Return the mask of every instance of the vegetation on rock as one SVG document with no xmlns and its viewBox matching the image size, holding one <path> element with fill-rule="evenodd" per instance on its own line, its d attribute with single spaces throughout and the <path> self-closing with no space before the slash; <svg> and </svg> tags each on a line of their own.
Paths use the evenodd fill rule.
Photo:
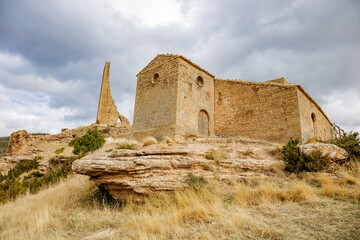
<svg viewBox="0 0 360 240">
<path fill-rule="evenodd" d="M 73 145 L 74 146 L 73 153 L 77 155 L 80 154 L 85 154 L 91 151 L 94 151 L 100 148 L 104 145 L 105 141 L 105 137 L 99 132 L 97 128 L 93 129 L 95 130 L 87 130 L 87 132 L 81 137 L 75 138 Z"/>
<path fill-rule="evenodd" d="M 158 140 L 157 142 L 156 138 L 149 136 L 147 137 L 146 137 L 142 140 L 143 146 L 153 145 L 154 144 L 158 144 Z"/>
<path fill-rule="evenodd" d="M 350 132 L 348 133 L 344 132 L 344 134 L 343 134 L 336 139 L 335 138 L 334 144 L 346 150 L 349 154 L 349 158 L 353 160 L 360 160 L 360 142 L 359 133 L 357 132 Z"/>
<path fill-rule="evenodd" d="M 39 164 L 38 163 L 39 157 L 34 158 L 33 160 L 23 161 L 16 164 L 14 168 L 10 169 L 7 175 L 4 176 L 0 175 L 0 203 L 4 203 L 10 200 L 14 200 L 20 195 L 27 193 L 25 192 L 35 193 L 45 186 L 47 186 L 67 177 L 72 172 L 71 167 L 73 161 L 82 157 L 81 155 L 74 157 L 69 157 L 63 164 L 59 169 L 55 170 L 45 173 L 41 173 L 38 169 Z"/>
<path fill-rule="evenodd" d="M 218 165 L 222 160 L 227 159 L 229 158 L 229 154 L 226 151 L 218 149 L 211 149 L 210 151 L 206 153 L 206 159 L 214 160 Z"/>
<path fill-rule="evenodd" d="M 282 151 L 283 159 L 286 163 L 285 169 L 290 172 L 300 172 L 304 171 L 313 172 L 317 172 L 322 170 L 326 167 L 329 162 L 328 156 L 323 156 L 321 151 L 314 151 L 309 155 L 301 153 L 299 147 L 298 148 L 299 140 L 297 139 L 290 139 L 287 144 L 282 147 Z"/>
</svg>

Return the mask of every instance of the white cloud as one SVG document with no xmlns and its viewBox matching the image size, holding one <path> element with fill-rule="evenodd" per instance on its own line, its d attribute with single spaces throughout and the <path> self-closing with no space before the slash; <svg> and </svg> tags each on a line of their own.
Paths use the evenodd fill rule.
<svg viewBox="0 0 360 240">
<path fill-rule="evenodd" d="M 49 105 L 50 96 L 45 94 L 40 94 L 19 90 L 15 90 L 7 89 L 0 85 L 0 136 L 4 136 L 8 135 L 12 132 L 21 129 L 25 129 L 29 132 L 35 133 L 36 132 L 58 133 L 63 128 L 73 128 L 86 123 L 79 121 L 68 121 L 66 117 L 76 114 L 80 109 L 73 109 L 68 107 L 52 108 Z"/>
<path fill-rule="evenodd" d="M 322 97 L 322 100 L 325 102 L 322 107 L 323 109 L 330 119 L 330 120 L 334 122 L 345 130 L 348 131 L 356 131 L 360 132 L 360 91 L 356 89 L 351 90 L 341 91 L 336 91 L 327 96 Z"/>
</svg>

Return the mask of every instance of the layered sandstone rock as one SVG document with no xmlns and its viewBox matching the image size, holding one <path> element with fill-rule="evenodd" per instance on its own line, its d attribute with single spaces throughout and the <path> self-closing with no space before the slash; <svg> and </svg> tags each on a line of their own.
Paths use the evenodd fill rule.
<svg viewBox="0 0 360 240">
<path fill-rule="evenodd" d="M 315 151 L 321 151 L 323 156 L 328 155 L 329 158 L 333 161 L 342 161 L 348 159 L 349 155 L 344 149 L 337 146 L 333 144 L 321 143 L 312 143 L 310 144 L 301 145 L 299 150 L 303 153 L 308 155 Z"/>
<path fill-rule="evenodd" d="M 188 186 L 189 173 L 191 173 L 197 176 L 202 176 L 208 179 L 218 179 L 224 181 L 234 181 L 248 177 L 261 177 L 271 174 L 272 166 L 281 164 L 281 161 L 277 160 L 266 154 L 268 146 L 259 146 L 252 144 L 252 156 L 248 156 L 243 155 L 250 147 L 243 144 L 229 143 L 228 147 L 225 151 L 229 152 L 229 158 L 219 161 L 210 160 L 205 157 L 210 148 L 216 148 L 223 145 L 223 141 L 219 144 L 209 143 L 195 143 L 190 144 L 175 144 L 169 149 L 118 150 L 107 153 L 101 153 L 90 155 L 78 160 L 73 163 L 73 170 L 77 173 L 91 176 L 90 180 L 103 184 L 114 198 L 121 201 L 125 201 L 130 198 L 140 202 L 144 196 L 158 193 L 171 191 Z"/>
<path fill-rule="evenodd" d="M 7 174 L 8 170 L 13 167 L 20 161 L 30 160 L 37 156 L 42 157 L 39 161 L 41 171 L 47 171 L 55 167 L 56 161 L 52 164 L 51 159 L 65 159 L 73 155 L 72 153 L 73 147 L 69 146 L 69 144 L 75 137 L 79 137 L 85 134 L 88 129 L 94 129 L 95 127 L 107 137 L 120 138 L 132 138 L 131 126 L 117 123 L 118 124 L 94 124 L 73 129 L 67 129 L 58 134 L 50 135 L 38 135 L 34 136 L 30 135 L 24 130 L 17 131 L 11 134 L 7 155 L 0 158 L 0 173 Z M 56 154 L 55 151 L 62 148 L 64 148 L 61 154 Z"/>
<path fill-rule="evenodd" d="M 10 136 L 7 152 L 6 154 L 10 156 L 16 155 L 18 153 L 33 139 L 28 133 L 26 130 L 20 130 L 12 133 Z"/>
</svg>

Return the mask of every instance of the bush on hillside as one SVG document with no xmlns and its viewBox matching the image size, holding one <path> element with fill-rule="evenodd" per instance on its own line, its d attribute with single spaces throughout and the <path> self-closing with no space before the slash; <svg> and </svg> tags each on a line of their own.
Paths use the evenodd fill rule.
<svg viewBox="0 0 360 240">
<path fill-rule="evenodd" d="M 10 200 L 14 200 L 20 195 L 24 194 L 29 191 L 31 193 L 35 193 L 45 186 L 55 183 L 62 179 L 67 177 L 72 171 L 71 167 L 73 161 L 82 157 L 84 155 L 79 155 L 77 156 L 68 158 L 65 162 L 59 169 L 48 172 L 43 174 L 38 171 L 31 172 L 30 174 L 26 175 L 22 178 L 20 175 L 24 174 L 32 170 L 37 169 L 38 165 L 34 163 L 39 158 L 36 158 L 30 161 L 22 162 L 18 163 L 13 169 L 9 170 L 9 175 L 3 176 L 3 180 L 0 184 L 0 203 L 4 203 Z"/>
<path fill-rule="evenodd" d="M 105 142 L 105 138 L 96 128 L 93 130 L 87 130 L 87 132 L 81 137 L 75 139 L 73 153 L 77 155 L 82 154 L 86 154 L 87 152 L 94 151 L 102 147 Z"/>
<path fill-rule="evenodd" d="M 299 140 L 297 139 L 290 139 L 287 144 L 282 147 L 282 153 L 283 159 L 286 163 L 285 169 L 290 172 L 299 172 L 303 171 L 316 172 L 323 170 L 329 162 L 329 158 L 327 155 L 323 157 L 321 151 L 315 151 L 308 155 L 301 153 L 299 147 L 298 148 Z"/>
<path fill-rule="evenodd" d="M 354 132 L 346 133 L 346 132 L 343 134 L 338 138 L 334 141 L 334 144 L 346 150 L 349 154 L 350 159 L 355 160 L 360 160 L 360 141 L 359 134 L 358 132 Z"/>
</svg>

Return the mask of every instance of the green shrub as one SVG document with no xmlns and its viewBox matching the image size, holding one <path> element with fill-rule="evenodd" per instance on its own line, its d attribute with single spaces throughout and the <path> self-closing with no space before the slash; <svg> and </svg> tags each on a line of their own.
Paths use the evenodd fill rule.
<svg viewBox="0 0 360 240">
<path fill-rule="evenodd" d="M 60 154 L 64 152 L 65 148 L 63 147 L 58 149 L 53 153 L 57 154 Z"/>
<path fill-rule="evenodd" d="M 207 180 L 202 176 L 197 176 L 191 173 L 189 173 L 188 176 L 188 180 L 187 182 L 190 187 L 196 190 L 199 189 L 207 184 Z"/>
<path fill-rule="evenodd" d="M 80 154 L 84 154 L 91 151 L 95 151 L 97 149 L 101 148 L 105 142 L 105 137 L 95 128 L 94 130 L 90 130 L 90 129 L 81 137 L 75 139 L 73 153 L 77 155 Z"/>
<path fill-rule="evenodd" d="M 286 163 L 285 169 L 290 172 L 297 172 L 306 171 L 315 172 L 323 170 L 327 165 L 329 163 L 329 159 L 327 155 L 323 157 L 321 151 L 317 150 L 308 155 L 300 153 L 300 150 L 298 146 L 299 140 L 297 139 L 290 139 L 288 143 L 282 147 L 282 154 L 283 158 Z"/>
<path fill-rule="evenodd" d="M 349 154 L 350 159 L 355 160 L 360 160 L 360 141 L 359 134 L 358 132 L 354 132 L 346 133 L 345 131 L 345 133 L 335 140 L 334 143 L 335 144 L 340 147 L 346 150 Z"/>
<path fill-rule="evenodd" d="M 20 175 L 24 173 L 28 172 L 34 169 L 37 169 L 38 165 L 37 160 L 40 158 L 35 158 L 30 161 L 19 162 L 13 169 L 9 170 L 9 174 L 3 177 L 3 182 L 0 182 L 0 203 L 4 203 L 9 200 L 13 200 L 17 198 L 16 197 L 25 193 L 28 191 L 31 193 L 35 193 L 45 186 L 57 182 L 63 178 L 65 178 L 72 173 L 71 165 L 73 161 L 80 158 L 85 155 L 80 155 L 68 158 L 59 169 L 48 172 L 43 174 L 38 171 L 34 171 L 21 179 Z"/>
<path fill-rule="evenodd" d="M 42 158 L 40 157 L 36 157 L 32 160 L 28 160 L 20 162 L 17 163 L 13 168 L 9 170 L 7 175 L 6 178 L 16 178 L 22 174 L 30 171 L 37 168 L 39 165 L 38 160 Z"/>
</svg>

